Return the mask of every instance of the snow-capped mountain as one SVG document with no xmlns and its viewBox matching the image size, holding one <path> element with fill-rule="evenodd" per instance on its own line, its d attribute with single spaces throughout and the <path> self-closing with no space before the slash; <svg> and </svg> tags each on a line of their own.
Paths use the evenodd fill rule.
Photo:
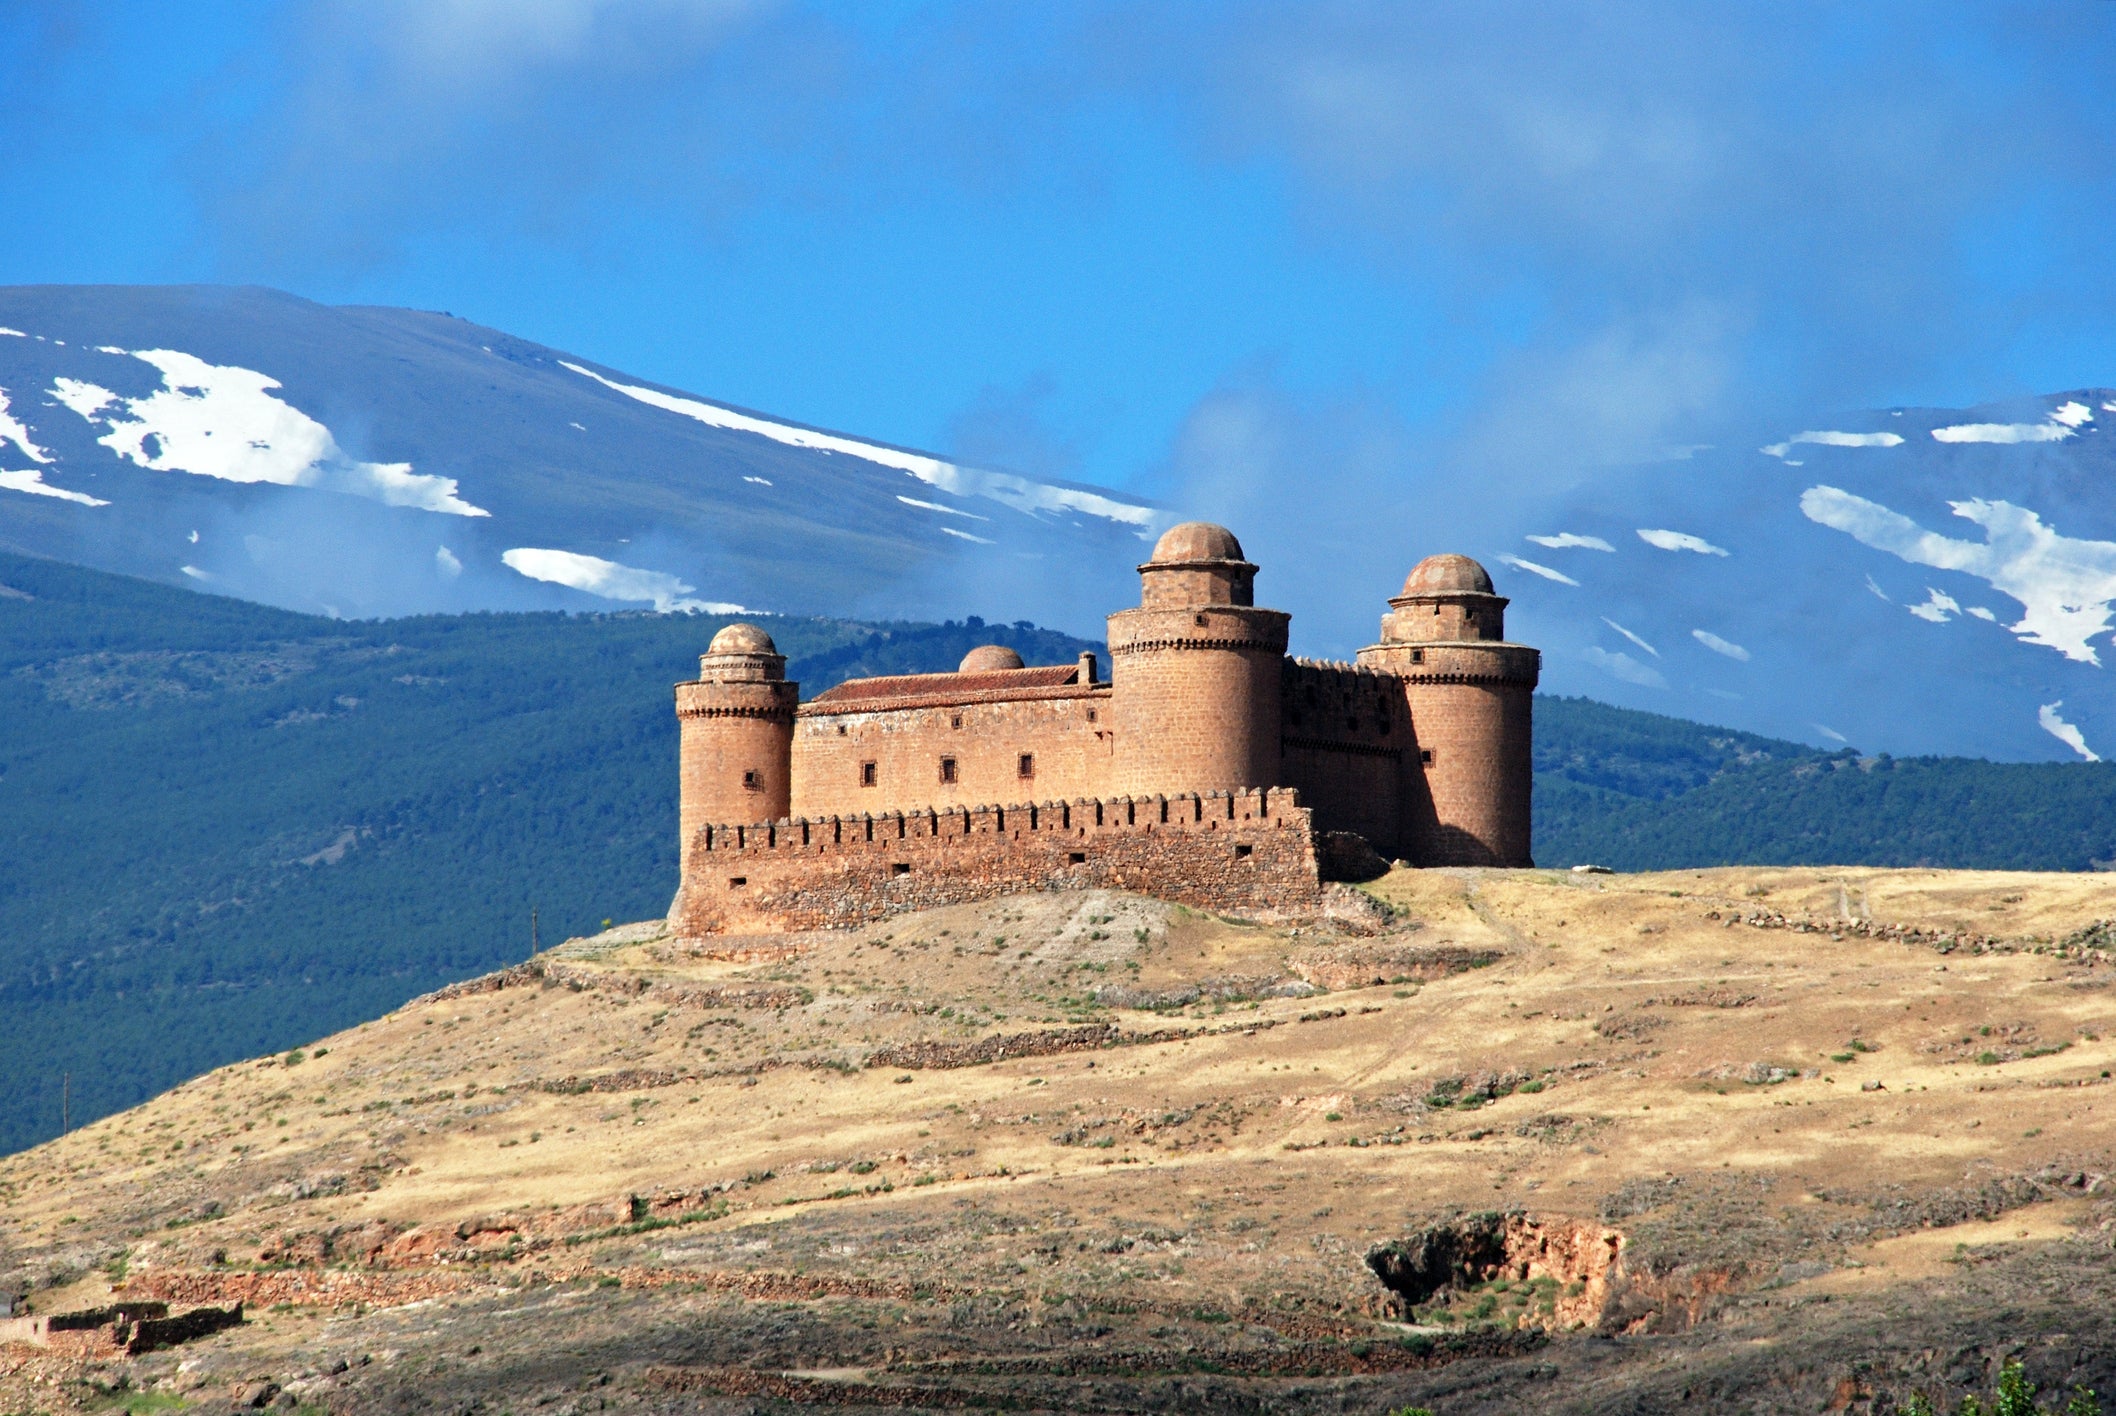
<svg viewBox="0 0 2116 1416">
<path fill-rule="evenodd" d="M 442 314 L 387 308 L 332 308 L 264 289 L 203 287 L 21 287 L 0 289 L 0 547 L 348 617 L 485 608 L 690 608 L 860 615 L 1022 614 L 1071 601 L 1096 607 L 1126 592 L 1145 537 L 1167 518 L 1136 498 L 1088 487 L 1032 480 L 721 405 Z"/>
<path fill-rule="evenodd" d="M 2116 390 L 2084 389 L 1973 410 L 1894 408 L 1763 433 L 1747 446 L 1698 450 L 1687 458 L 1633 470 L 1563 504 L 1533 508 L 1511 548 L 1489 548 L 1516 604 L 1517 633 L 1545 646 L 1547 687 L 1818 743 L 1899 754 L 1950 753 L 2018 760 L 2115 758 L 2116 580 Z"/>
</svg>

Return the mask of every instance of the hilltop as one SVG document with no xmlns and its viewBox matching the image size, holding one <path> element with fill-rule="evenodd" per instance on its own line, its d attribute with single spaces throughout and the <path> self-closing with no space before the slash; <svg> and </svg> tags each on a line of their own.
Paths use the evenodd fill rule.
<svg viewBox="0 0 2116 1416">
<path fill-rule="evenodd" d="M 277 1387 L 334 1412 L 419 1406 L 741 1410 L 762 1396 L 799 1405 L 1237 1410 L 1665 1410 L 1711 1398 L 1731 1410 L 1887 1410 L 1918 1385 L 1947 1405 L 2016 1350 L 2040 1380 L 2116 1386 L 2106 1289 L 2116 1226 L 2116 988 L 2109 943 L 2116 893 L 2102 877 L 1880 870 L 1731 869 L 1632 876 L 1398 870 L 1308 927 L 1265 927 L 1112 893 L 1043 894 L 904 917 L 856 931 L 673 945 L 654 923 L 605 931 L 291 1052 L 228 1066 L 0 1165 L 7 1271 L 43 1313 L 121 1298 L 250 1304 L 247 1325 L 158 1355 L 78 1363 L 12 1348 L 0 1407 L 89 1405 L 83 1376 L 215 1403 Z"/>
</svg>

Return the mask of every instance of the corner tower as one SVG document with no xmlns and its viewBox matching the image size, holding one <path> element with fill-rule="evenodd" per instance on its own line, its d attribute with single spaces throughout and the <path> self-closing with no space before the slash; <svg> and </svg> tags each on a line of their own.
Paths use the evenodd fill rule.
<svg viewBox="0 0 2116 1416">
<path fill-rule="evenodd" d="M 1131 795 L 1279 786 L 1281 664 L 1288 641 L 1288 614 L 1254 607 L 1253 584 L 1257 566 L 1246 561 L 1234 535 L 1223 527 L 1194 521 L 1176 526 L 1161 536 L 1148 562 L 1138 567 L 1142 578 L 1141 605 L 1109 616 L 1108 631 L 1112 658 L 1115 792 Z"/>
<path fill-rule="evenodd" d="M 1421 865 L 1457 864 L 1519 866 L 1531 865 L 1532 697 L 1541 666 L 1538 650 L 1504 641 L 1504 612 L 1509 600 L 1496 594 L 1486 569 L 1466 556 L 1445 553 L 1420 561 L 1382 619 L 1380 642 L 1359 652 L 1358 662 L 1401 680 L 1417 749 L 1403 764 L 1404 856 Z"/>
<path fill-rule="evenodd" d="M 749 824 L 781 819 L 790 813 L 791 747 L 799 684 L 785 680 L 785 660 L 767 633 L 754 625 L 739 623 L 720 629 L 701 658 L 699 680 L 675 685 L 676 707 L 680 731 L 680 860 L 687 861 L 690 841 L 704 824 Z"/>
</svg>

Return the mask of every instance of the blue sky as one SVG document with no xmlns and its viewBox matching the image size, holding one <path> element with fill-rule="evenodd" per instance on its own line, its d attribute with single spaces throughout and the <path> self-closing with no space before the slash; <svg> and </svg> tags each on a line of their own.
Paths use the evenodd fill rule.
<svg viewBox="0 0 2116 1416">
<path fill-rule="evenodd" d="M 0 26 L 0 283 L 226 281 L 271 284 L 318 300 L 437 307 L 713 398 L 975 460 L 1144 491 L 1272 545 L 1394 565 L 1473 537 L 1480 506 L 1590 490 L 1604 469 L 1777 422 L 1894 403 L 1955 405 L 2115 380 L 2116 5 L 1534 3 L 808 4 L 752 0 L 190 0 L 180 5 L 12 0 Z"/>
</svg>

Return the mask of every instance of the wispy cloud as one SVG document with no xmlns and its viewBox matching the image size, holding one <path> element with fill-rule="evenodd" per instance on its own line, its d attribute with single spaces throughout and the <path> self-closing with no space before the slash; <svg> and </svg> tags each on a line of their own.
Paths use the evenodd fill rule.
<svg viewBox="0 0 2116 1416">
<path fill-rule="evenodd" d="M 1551 549 L 1580 548 L 1613 553 L 1614 547 L 1604 539 L 1593 536 L 1567 532 L 1553 535 L 1530 534 L 1524 538 L 1531 543 Z"/>
<path fill-rule="evenodd" d="M 1659 549 L 1674 552 L 1689 552 L 1725 558 L 1730 552 L 1696 535 L 1664 529 L 1639 529 L 1635 532 L 1641 540 Z"/>
<path fill-rule="evenodd" d="M 2063 706 L 2061 700 L 2040 707 L 2038 714 L 2038 723 L 2047 732 L 2071 748 L 2086 762 L 2098 762 L 2103 760 L 2088 747 L 2083 735 L 2077 727 L 2060 716 L 2057 710 Z"/>
<path fill-rule="evenodd" d="M 1508 553 L 1498 557 L 1501 562 L 1544 579 L 1569 586 L 1577 587 L 1580 582 L 1557 570 Z"/>
<path fill-rule="evenodd" d="M 1634 632 L 1614 620 L 1604 616 L 1603 622 L 1633 644 L 1656 658 L 1660 657 L 1660 651 Z"/>
<path fill-rule="evenodd" d="M 1667 687 L 1666 679 L 1658 670 L 1637 660 L 1622 652 L 1605 651 L 1596 646 L 1589 646 L 1582 651 L 1582 657 L 1590 664 L 1619 681 L 1644 687 L 1663 689 Z"/>
<path fill-rule="evenodd" d="M 1743 646 L 1703 629 L 1692 629 L 1691 634 L 1696 641 L 1716 654 L 1741 662 L 1748 662 L 1752 658 L 1750 651 Z"/>
</svg>

